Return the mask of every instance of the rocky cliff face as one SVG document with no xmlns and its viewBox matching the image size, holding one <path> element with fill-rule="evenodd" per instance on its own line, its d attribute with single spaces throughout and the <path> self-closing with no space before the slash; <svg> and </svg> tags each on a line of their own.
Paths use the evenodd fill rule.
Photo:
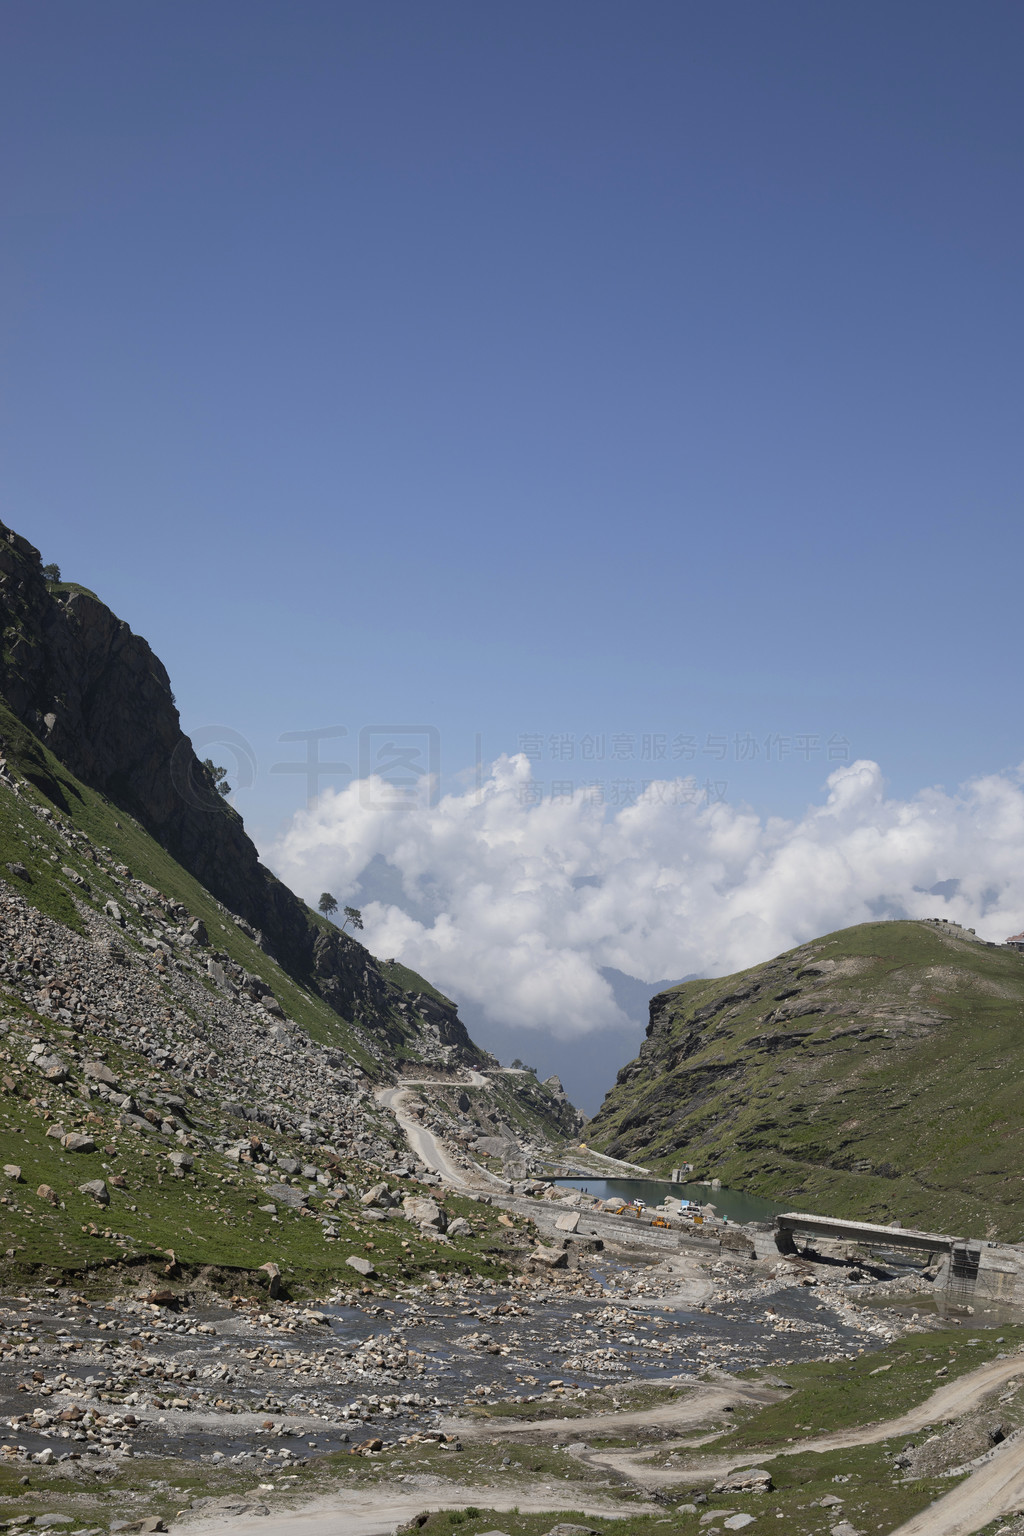
<svg viewBox="0 0 1024 1536">
<path fill-rule="evenodd" d="M 75 776 L 129 815 L 208 891 L 251 930 L 261 947 L 296 981 L 318 993 L 340 1017 L 375 1032 L 380 1042 L 414 1056 L 419 1027 L 448 1048 L 451 1065 L 488 1058 L 470 1039 L 452 1003 L 435 995 L 410 994 L 385 976 L 372 955 L 350 935 L 322 922 L 261 863 L 238 815 L 222 798 L 182 731 L 167 672 L 148 644 L 93 595 L 71 584 L 51 583 L 44 578 L 39 553 L 23 538 L 0 523 L 0 694 L 16 717 Z M 70 810 L 58 784 L 40 768 L 41 760 L 22 764 L 61 810 Z"/>
<path fill-rule="evenodd" d="M 646 1039 L 637 1058 L 625 1066 L 588 1131 L 589 1144 L 665 1173 L 686 1161 L 696 1174 L 794 1205 L 871 1220 L 895 1218 L 954 1231 L 990 1229 L 988 1236 L 1023 1236 L 1024 1136 L 1017 1107 L 1024 1080 L 1019 1044 L 1024 1004 L 1024 956 L 984 943 L 953 923 L 887 922 L 846 929 L 732 977 L 684 983 L 653 998 Z"/>
</svg>

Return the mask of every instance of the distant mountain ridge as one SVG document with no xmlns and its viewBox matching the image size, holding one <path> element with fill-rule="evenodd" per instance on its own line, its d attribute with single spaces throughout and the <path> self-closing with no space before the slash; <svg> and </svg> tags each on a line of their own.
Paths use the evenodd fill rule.
<svg viewBox="0 0 1024 1536">
<path fill-rule="evenodd" d="M 652 998 L 647 1036 L 638 1056 L 625 1066 L 587 1131 L 590 1145 L 665 1173 L 685 1160 L 695 1164 L 696 1174 L 791 1204 L 867 1219 L 890 1218 L 1021 1241 L 1024 1236 L 1024 1123 L 1019 1112 L 1024 1082 L 1024 957 L 945 922 L 895 921 L 864 924 L 823 937 L 731 977 L 689 981 Z"/>
</svg>

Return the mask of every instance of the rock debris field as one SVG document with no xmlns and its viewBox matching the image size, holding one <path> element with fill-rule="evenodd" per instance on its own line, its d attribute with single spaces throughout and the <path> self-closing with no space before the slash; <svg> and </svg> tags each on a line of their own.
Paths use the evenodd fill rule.
<svg viewBox="0 0 1024 1536">
<path fill-rule="evenodd" d="M 467 1280 L 382 1303 L 342 1293 L 316 1307 L 278 1303 L 196 1303 L 178 1313 L 129 1297 L 92 1305 L 71 1293 L 8 1299 L 0 1311 L 0 1455 L 28 1462 L 102 1465 L 138 1454 L 285 1463 L 376 1438 L 393 1447 L 410 1433 L 433 1432 L 469 1406 L 498 1402 L 568 1404 L 595 1388 L 698 1379 L 703 1372 L 852 1355 L 899 1335 L 901 1325 L 893 1316 L 861 1311 L 824 1284 L 792 1284 L 792 1273 L 754 1278 L 738 1273 L 713 1276 L 720 1286 L 699 1310 L 678 1308 L 653 1288 L 631 1304 L 554 1289 L 510 1288 Z"/>
</svg>

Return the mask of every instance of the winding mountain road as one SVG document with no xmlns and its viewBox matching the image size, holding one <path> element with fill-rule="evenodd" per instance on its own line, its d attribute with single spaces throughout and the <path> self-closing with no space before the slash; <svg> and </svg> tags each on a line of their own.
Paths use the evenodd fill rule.
<svg viewBox="0 0 1024 1536">
<path fill-rule="evenodd" d="M 435 1080 L 407 1080 L 398 1087 L 377 1089 L 375 1096 L 378 1102 L 392 1113 L 417 1159 L 457 1189 L 507 1191 L 508 1184 L 469 1159 L 464 1166 L 456 1163 L 438 1138 L 408 1112 L 406 1099 L 410 1088 L 437 1085 Z M 469 1086 L 487 1086 L 487 1078 L 478 1072 L 471 1071 Z"/>
</svg>

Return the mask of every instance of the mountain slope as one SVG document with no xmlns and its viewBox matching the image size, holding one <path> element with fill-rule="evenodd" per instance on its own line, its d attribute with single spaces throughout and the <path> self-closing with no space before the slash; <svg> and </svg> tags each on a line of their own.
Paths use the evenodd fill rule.
<svg viewBox="0 0 1024 1536">
<path fill-rule="evenodd" d="M 452 1003 L 410 972 L 383 969 L 362 945 L 311 910 L 262 865 L 237 813 L 221 797 L 182 731 L 166 671 L 148 646 L 94 596 L 73 584 L 46 582 L 37 550 L 0 523 L 0 741 L 12 762 L 53 807 L 52 815 L 107 846 L 116 857 L 95 882 L 104 898 L 121 896 L 123 884 L 112 868 L 119 862 L 200 917 L 232 960 L 290 999 L 294 1017 L 340 1044 L 338 1020 L 347 1043 L 365 1060 L 423 1059 L 454 1066 L 481 1061 L 488 1054 L 472 1043 Z M 72 921 L 72 907 L 37 872 L 33 902 L 57 901 L 53 914 Z M 8 826 L 8 858 L 21 856 L 18 829 Z"/>
<path fill-rule="evenodd" d="M 389 1284 L 438 1264 L 438 1242 L 360 1206 L 358 1191 L 388 1176 L 398 1199 L 429 1181 L 394 1120 L 374 1099 L 374 1083 L 395 1082 L 404 1071 L 452 1082 L 459 1068 L 497 1065 L 469 1037 L 454 1003 L 405 966 L 381 961 L 308 907 L 262 866 L 237 814 L 222 800 L 182 734 L 165 671 L 151 650 L 90 593 L 44 580 L 37 551 L 0 524 L 0 1233 L 0 1279 L 119 1266 L 155 1279 L 218 1271 L 231 1286 L 270 1260 L 294 1278 L 318 1285 L 370 1251 L 379 1280 Z M 504 1272 L 506 1236 L 472 1201 L 449 1201 L 450 1214 L 469 1217 L 445 1251 L 446 1268 Z M 568 1118 L 564 1095 L 531 1080 L 519 1103 L 532 1135 L 561 1142 Z M 503 1076 L 494 1087 L 497 1106 L 515 1091 Z"/>
<path fill-rule="evenodd" d="M 947 923 L 902 921 L 866 924 L 832 934 L 732 977 L 687 982 L 652 999 L 647 1037 L 638 1057 L 624 1068 L 587 1133 L 590 1145 L 665 1172 L 684 1160 L 693 1162 L 699 1175 L 796 1205 L 867 1219 L 894 1219 L 1016 1240 L 1024 1237 L 1024 1123 L 1019 1112 L 1024 1081 L 1024 958 Z"/>
</svg>

